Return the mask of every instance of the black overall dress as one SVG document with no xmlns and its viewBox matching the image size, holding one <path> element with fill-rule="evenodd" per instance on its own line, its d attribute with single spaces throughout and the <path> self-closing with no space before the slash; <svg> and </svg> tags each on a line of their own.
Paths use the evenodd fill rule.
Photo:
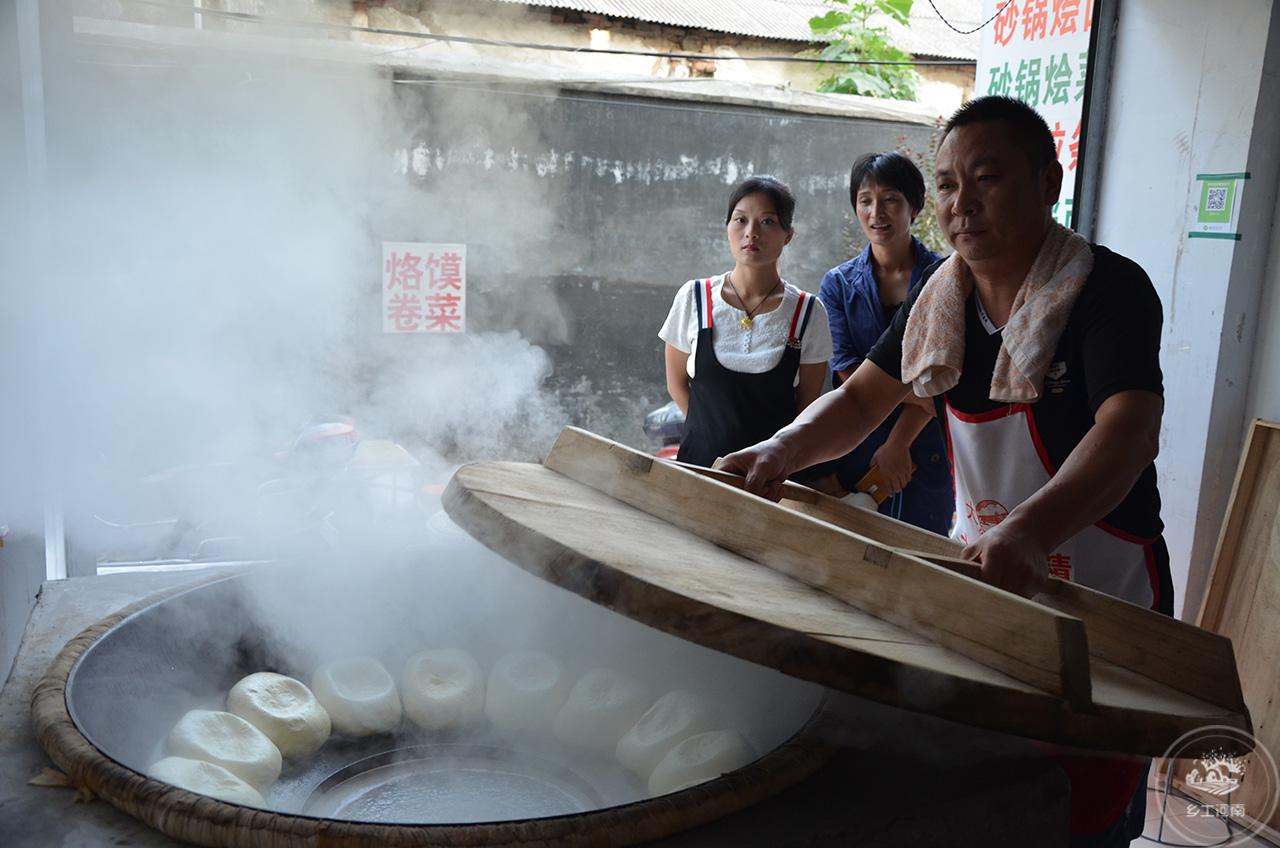
<svg viewBox="0 0 1280 848">
<path fill-rule="evenodd" d="M 711 302 L 711 279 L 706 279 L 693 289 L 699 324 L 695 358 L 695 373 L 690 385 L 689 410 L 677 460 L 709 468 L 716 459 L 766 439 L 791 422 L 797 414 L 795 382 L 800 362 L 801 342 L 812 311 L 814 297 L 802 291 L 792 318 L 785 350 L 777 365 L 764 373 L 747 373 L 730 370 L 721 365 L 714 351 Z"/>
</svg>

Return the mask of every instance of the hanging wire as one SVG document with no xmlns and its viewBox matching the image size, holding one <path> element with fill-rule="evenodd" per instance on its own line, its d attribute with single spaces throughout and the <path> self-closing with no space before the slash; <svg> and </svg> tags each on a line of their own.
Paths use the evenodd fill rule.
<svg viewBox="0 0 1280 848">
<path fill-rule="evenodd" d="M 584 47 L 501 40 L 477 37 L 418 32 L 266 16 L 249 13 L 179 6 L 159 0 L 126 0 L 132 4 L 193 13 L 198 15 L 259 24 L 285 26 L 328 31 L 356 32 L 419 39 L 425 41 L 468 44 L 543 51 L 631 56 L 687 60 L 798 63 L 824 65 L 943 66 L 970 67 L 976 64 L 974 60 L 875 60 L 827 59 L 793 56 L 735 56 L 729 57 L 713 54 Z"/>
<path fill-rule="evenodd" d="M 987 26 L 1004 12 L 1005 8 L 1017 1 L 1015 0 L 1006 0 L 996 11 L 991 17 L 974 29 L 964 30 L 959 29 L 952 24 L 938 9 L 934 0 L 929 0 L 930 5 L 939 18 L 951 29 L 955 32 L 962 35 L 969 35 L 977 32 L 983 29 Z M 1087 3 L 1093 0 L 1086 0 Z"/>
</svg>

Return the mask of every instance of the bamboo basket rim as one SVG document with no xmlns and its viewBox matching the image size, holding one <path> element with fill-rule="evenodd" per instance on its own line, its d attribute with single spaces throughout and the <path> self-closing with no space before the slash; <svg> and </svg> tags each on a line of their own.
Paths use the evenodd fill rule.
<svg viewBox="0 0 1280 848">
<path fill-rule="evenodd" d="M 243 574 L 243 570 L 231 575 L 223 573 L 153 593 L 91 624 L 66 643 L 35 686 L 32 698 L 32 721 L 39 745 L 75 787 L 86 789 L 128 815 L 173 838 L 213 848 L 363 848 L 413 846 L 621 846 L 642 843 L 704 825 L 763 801 L 810 776 L 830 759 L 835 749 L 830 739 L 835 720 L 825 697 L 813 715 L 785 742 L 742 769 L 676 793 L 587 812 L 520 821 L 468 824 L 385 824 L 346 821 L 246 807 L 210 798 L 152 779 L 108 757 L 83 734 L 70 715 L 65 694 L 70 675 L 85 652 L 125 619 L 167 600 Z"/>
</svg>

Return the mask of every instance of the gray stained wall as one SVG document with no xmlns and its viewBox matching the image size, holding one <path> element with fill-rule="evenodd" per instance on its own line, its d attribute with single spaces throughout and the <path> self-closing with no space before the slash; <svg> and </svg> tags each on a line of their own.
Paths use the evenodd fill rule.
<svg viewBox="0 0 1280 848">
<path fill-rule="evenodd" d="M 912 124 L 803 115 L 738 106 L 566 92 L 557 97 L 488 88 L 460 92 L 406 85 L 424 119 L 398 154 L 401 170 L 432 197 L 447 195 L 453 206 L 447 219 L 427 214 L 433 230 L 456 233 L 479 249 L 474 259 L 488 258 L 495 273 L 511 266 L 508 246 L 490 243 L 486 233 L 519 228 L 470 215 L 473 203 L 486 211 L 493 197 L 505 202 L 515 215 L 542 207 L 553 214 L 549 228 L 531 233 L 533 241 L 554 240 L 555 251 L 536 250 L 551 271 L 662 286 L 720 268 L 728 259 L 723 230 L 726 200 L 732 187 L 750 174 L 773 174 L 791 185 L 797 196 L 797 238 L 784 255 L 787 276 L 800 286 L 813 289 L 826 269 L 846 256 L 849 230 L 848 172 L 853 159 L 866 152 L 909 146 L 918 150 L 929 144 L 930 127 Z M 455 118 L 465 100 L 465 118 Z"/>
<path fill-rule="evenodd" d="M 783 276 L 800 287 L 815 292 L 826 270 L 850 257 L 851 238 L 861 241 L 848 201 L 848 170 L 855 157 L 874 150 L 928 147 L 931 128 L 916 124 L 802 115 L 749 107 L 566 92 L 551 98 L 534 91 L 483 89 L 462 91 L 406 84 L 407 112 L 423 115 L 422 125 L 410 131 L 397 160 L 408 181 L 423 190 L 432 240 L 467 242 L 472 301 L 469 319 L 475 329 L 516 330 L 549 350 L 556 366 L 553 380 L 582 424 L 639 445 L 641 414 L 666 402 L 658 329 L 681 282 L 732 267 L 723 229 L 728 195 L 735 184 L 750 174 L 769 173 L 789 183 L 797 195 L 796 238 L 784 253 Z M 448 215 L 437 212 L 447 197 Z"/>
</svg>

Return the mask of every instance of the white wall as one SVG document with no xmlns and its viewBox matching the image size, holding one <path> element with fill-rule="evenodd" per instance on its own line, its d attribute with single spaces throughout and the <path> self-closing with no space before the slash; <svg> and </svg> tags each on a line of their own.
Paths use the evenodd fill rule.
<svg viewBox="0 0 1280 848">
<path fill-rule="evenodd" d="M 1122 0 L 1100 198 L 1097 240 L 1138 261 L 1150 275 L 1165 304 L 1163 359 L 1166 405 L 1158 471 L 1178 609 L 1194 617 L 1239 454 L 1263 278 L 1274 215 L 1275 145 L 1271 143 L 1277 98 L 1274 80 L 1260 88 L 1265 56 L 1278 50 L 1275 37 L 1268 48 L 1273 0 L 1237 0 L 1219 5 L 1195 0 Z M 1253 171 L 1241 215 L 1242 243 L 1186 238 L 1198 198 L 1196 173 Z"/>
<path fill-rule="evenodd" d="M 31 351 L 23 347 L 21 322 L 29 316 L 19 307 L 0 308 L 0 405 L 4 419 L 0 421 L 0 525 L 7 525 L 12 532 L 0 552 L 0 684 L 5 680 L 45 572 L 42 537 L 21 534 L 20 527 L 30 522 L 31 505 L 22 499 L 26 481 L 17 470 L 25 441 L 17 436 L 35 408 L 32 397 L 14 375 L 31 362 Z M 23 80 L 19 48 L 17 3 L 0 3 L 0 117 L 0 221 L 0 289 L 6 301 L 12 301 L 8 287 L 14 285 L 28 247 L 32 209 L 26 189 L 28 182 L 26 125 L 21 87 Z M 37 504 L 35 521 L 39 527 Z"/>
<path fill-rule="evenodd" d="M 45 576 L 44 546 L 42 537 L 32 535 L 12 534 L 0 552 L 0 685 L 6 680 L 19 647 L 32 609 Z"/>
</svg>

